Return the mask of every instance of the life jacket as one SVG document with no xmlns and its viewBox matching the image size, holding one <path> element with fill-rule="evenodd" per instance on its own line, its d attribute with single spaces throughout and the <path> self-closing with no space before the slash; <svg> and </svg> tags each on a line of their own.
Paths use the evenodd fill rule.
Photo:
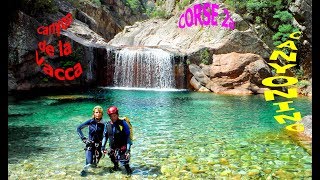
<svg viewBox="0 0 320 180">
<path fill-rule="evenodd" d="M 127 125 L 128 124 L 130 131 L 130 139 L 132 143 L 133 139 L 133 127 L 128 117 L 125 117 L 127 116 L 118 119 L 126 121 Z"/>
<path fill-rule="evenodd" d="M 124 135 L 123 126 L 123 121 L 126 121 L 128 125 L 130 131 L 130 135 L 129 137 L 132 143 L 133 137 L 133 133 L 132 135 L 133 131 L 132 131 L 133 129 L 131 123 L 128 117 L 123 117 L 118 119 L 121 121 L 119 128 L 121 129 L 118 129 L 120 132 L 116 134 L 113 134 L 112 126 L 109 121 L 106 125 L 106 126 L 109 138 L 109 142 L 110 146 L 120 145 L 119 144 L 117 144 L 121 142 L 116 142 L 114 141 L 118 138 L 122 139 Z M 127 141 L 127 139 L 123 139 L 126 141 Z M 122 127 L 121 126 L 122 123 Z"/>
</svg>

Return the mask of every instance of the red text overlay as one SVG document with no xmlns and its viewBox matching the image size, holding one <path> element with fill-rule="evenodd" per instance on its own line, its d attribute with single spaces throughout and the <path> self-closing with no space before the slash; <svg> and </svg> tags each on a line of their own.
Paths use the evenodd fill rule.
<svg viewBox="0 0 320 180">
<path fill-rule="evenodd" d="M 79 77 L 82 73 L 83 72 L 81 64 L 79 62 L 77 63 L 72 67 L 66 68 L 66 69 L 58 67 L 59 68 L 53 68 L 49 63 L 45 62 L 45 58 L 44 57 L 40 57 L 38 50 L 35 51 L 35 56 L 36 64 L 41 67 L 42 67 L 42 71 L 49 76 L 57 79 L 62 81 L 67 80 L 73 80 Z M 72 22 L 72 14 L 69 12 L 66 16 L 48 26 L 41 26 L 37 29 L 37 33 L 41 35 L 55 35 L 60 36 L 61 29 L 65 29 L 64 30 L 68 28 Z M 58 48 L 57 48 L 59 55 L 59 57 L 66 56 L 70 55 L 72 52 L 72 48 L 70 42 L 64 42 L 60 40 L 59 40 L 57 44 Z M 55 49 L 53 45 L 47 44 L 46 40 L 45 40 L 38 43 L 38 48 L 39 50 L 47 55 L 52 58 L 55 54 Z"/>
</svg>

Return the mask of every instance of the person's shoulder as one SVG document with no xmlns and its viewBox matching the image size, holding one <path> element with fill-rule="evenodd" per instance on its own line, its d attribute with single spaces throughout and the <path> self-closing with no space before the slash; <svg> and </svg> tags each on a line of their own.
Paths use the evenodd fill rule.
<svg viewBox="0 0 320 180">
<path fill-rule="evenodd" d="M 122 116 L 124 117 L 119 117 L 119 119 L 123 120 L 130 119 L 126 116 Z"/>
<path fill-rule="evenodd" d="M 110 122 L 112 121 L 105 121 L 104 119 L 104 122 L 105 126 L 113 124 Z"/>
<path fill-rule="evenodd" d="M 89 119 L 85 121 L 86 124 L 90 124 L 94 122 L 94 119 L 92 118 Z"/>
<path fill-rule="evenodd" d="M 125 119 L 121 119 L 122 124 L 125 126 L 129 126 Z"/>
<path fill-rule="evenodd" d="M 96 120 L 93 118 L 91 118 L 86 121 L 90 122 L 94 122 Z"/>
<path fill-rule="evenodd" d="M 103 124 L 108 124 L 109 122 L 103 119 L 99 122 Z"/>
<path fill-rule="evenodd" d="M 90 119 L 85 121 L 79 125 L 78 124 L 78 128 L 80 128 L 89 124 L 90 124 L 92 119 Z"/>
</svg>

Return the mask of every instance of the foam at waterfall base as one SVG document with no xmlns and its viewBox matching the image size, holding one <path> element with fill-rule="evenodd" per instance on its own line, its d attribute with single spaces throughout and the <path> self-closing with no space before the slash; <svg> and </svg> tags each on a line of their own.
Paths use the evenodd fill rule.
<svg viewBox="0 0 320 180">
<path fill-rule="evenodd" d="M 112 89 L 127 90 L 132 90 L 147 91 L 190 91 L 187 89 L 182 89 L 166 88 L 145 88 L 129 87 L 100 87 L 98 88 L 107 89 Z"/>
</svg>

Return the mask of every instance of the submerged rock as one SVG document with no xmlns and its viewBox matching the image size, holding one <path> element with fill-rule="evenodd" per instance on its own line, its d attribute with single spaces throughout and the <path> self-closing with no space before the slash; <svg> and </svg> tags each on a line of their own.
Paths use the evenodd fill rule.
<svg viewBox="0 0 320 180">
<path fill-rule="evenodd" d="M 259 174 L 260 172 L 260 171 L 256 169 L 253 169 L 248 172 L 248 176 L 254 176 Z"/>
<path fill-rule="evenodd" d="M 222 172 L 219 174 L 222 176 L 228 176 L 232 173 L 231 172 L 230 170 L 226 170 Z"/>
<path fill-rule="evenodd" d="M 302 125 L 303 124 L 305 129 L 303 133 L 305 135 L 311 139 L 312 139 L 312 115 L 308 115 L 304 117 L 303 118 L 301 121 Z"/>
<path fill-rule="evenodd" d="M 308 115 L 304 117 L 303 117 L 301 121 L 295 123 L 302 123 L 304 126 L 304 131 L 302 132 L 297 132 L 299 133 L 288 131 L 288 133 L 293 140 L 300 146 L 304 148 L 311 156 L 312 154 L 312 115 Z"/>
<path fill-rule="evenodd" d="M 229 163 L 227 159 L 225 158 L 221 158 L 220 160 L 220 164 L 224 165 L 228 165 Z"/>
</svg>

